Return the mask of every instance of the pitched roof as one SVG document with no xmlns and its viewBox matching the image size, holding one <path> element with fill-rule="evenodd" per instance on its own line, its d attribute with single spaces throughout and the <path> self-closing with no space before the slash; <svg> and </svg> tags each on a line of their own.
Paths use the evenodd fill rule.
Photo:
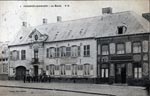
<svg viewBox="0 0 150 96">
<path fill-rule="evenodd" d="M 150 32 L 149 27 L 149 22 L 142 17 L 133 12 L 129 11 L 125 11 L 127 12 L 122 12 L 110 14 L 105 14 L 105 15 L 87 18 L 79 19 L 77 20 L 65 21 L 54 23 L 46 24 L 28 28 L 23 28 L 19 33 L 14 39 L 16 39 L 9 45 L 15 45 L 19 44 L 30 43 L 29 36 L 35 28 L 42 34 L 47 34 L 48 36 L 47 42 L 56 41 L 66 40 L 77 39 L 93 37 L 101 37 L 114 36 L 118 35 L 117 32 L 117 27 L 120 26 L 126 26 L 127 28 L 126 32 L 123 35 L 131 34 L 146 33 Z"/>
</svg>

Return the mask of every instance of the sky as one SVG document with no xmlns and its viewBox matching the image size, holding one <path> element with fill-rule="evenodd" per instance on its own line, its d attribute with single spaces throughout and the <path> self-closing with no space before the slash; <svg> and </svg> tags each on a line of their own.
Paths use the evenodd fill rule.
<svg viewBox="0 0 150 96">
<path fill-rule="evenodd" d="M 57 19 L 56 18 L 57 16 L 61 16 L 62 17 L 62 21 L 72 20 L 89 17 L 98 16 L 102 15 L 102 8 L 107 7 L 112 7 L 113 9 L 113 13 L 125 11 L 132 11 L 138 14 L 138 15 L 142 15 L 142 13 L 146 13 L 150 12 L 150 4 L 149 6 L 150 0 L 96 0 L 94 1 L 0 1 L 0 42 L 9 41 L 15 39 L 15 36 L 20 29 L 21 29 L 22 23 L 23 21 L 27 22 L 27 26 L 35 26 L 40 25 L 42 24 L 42 20 L 43 18 L 47 18 L 48 19 L 48 23 L 55 23 Z M 51 7 L 55 5 L 60 6 L 62 7 Z M 44 7 L 36 7 L 39 6 L 39 5 Z M 33 7 L 28 7 L 31 6 Z"/>
</svg>

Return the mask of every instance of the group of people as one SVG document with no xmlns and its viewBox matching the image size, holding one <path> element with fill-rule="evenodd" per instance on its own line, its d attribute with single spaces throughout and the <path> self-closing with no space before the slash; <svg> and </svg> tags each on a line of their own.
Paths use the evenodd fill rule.
<svg viewBox="0 0 150 96">
<path fill-rule="evenodd" d="M 46 73 L 42 73 L 44 74 L 40 74 L 39 76 L 31 76 L 30 74 L 24 75 L 23 81 L 25 82 L 23 83 L 30 82 L 28 83 L 33 82 L 51 82 L 51 77 L 46 75 Z"/>
</svg>

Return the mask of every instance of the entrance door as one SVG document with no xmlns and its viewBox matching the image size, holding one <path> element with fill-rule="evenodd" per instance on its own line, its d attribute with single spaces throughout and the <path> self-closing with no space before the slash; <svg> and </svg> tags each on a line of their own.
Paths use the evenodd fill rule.
<svg viewBox="0 0 150 96">
<path fill-rule="evenodd" d="M 116 64 L 115 67 L 115 83 L 126 83 L 126 65 L 124 64 Z"/>
<path fill-rule="evenodd" d="M 37 76 L 38 76 L 38 66 L 34 66 L 34 75 Z"/>
<path fill-rule="evenodd" d="M 16 79 L 19 80 L 23 80 L 24 76 L 25 74 L 26 76 L 26 68 L 22 66 L 20 66 L 16 68 Z"/>
</svg>

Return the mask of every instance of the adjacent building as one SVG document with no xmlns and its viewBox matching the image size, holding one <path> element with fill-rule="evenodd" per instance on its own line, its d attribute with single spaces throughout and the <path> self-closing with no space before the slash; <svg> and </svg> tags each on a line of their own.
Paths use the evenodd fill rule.
<svg viewBox="0 0 150 96">
<path fill-rule="evenodd" d="M 8 42 L 3 42 L 5 43 L 1 42 L 0 43 L 0 80 L 4 80 L 8 79 L 8 68 L 9 58 L 8 60 L 9 56 L 8 45 Z"/>
<path fill-rule="evenodd" d="M 57 18 L 57 23 L 48 23 L 46 18 L 43 19 L 43 24 L 38 26 L 32 27 L 27 26 L 27 22 L 23 22 L 22 27 L 14 39 L 9 45 L 10 58 L 9 67 L 9 76 L 11 77 L 15 76 L 17 79 L 21 79 L 23 75 L 28 74 L 35 76 L 45 73 L 55 79 L 69 81 L 73 80 L 77 82 L 84 81 L 88 81 L 98 83 L 125 83 L 132 84 L 137 82 L 142 84 L 145 80 L 149 80 L 149 73 L 150 69 L 149 60 L 149 37 L 150 33 L 149 26 L 149 22 L 141 16 L 138 15 L 133 12 L 129 11 L 124 12 L 112 13 L 112 8 L 104 8 L 102 11 L 103 15 L 92 17 L 69 21 L 62 21 L 62 19 L 59 15 Z"/>
</svg>

